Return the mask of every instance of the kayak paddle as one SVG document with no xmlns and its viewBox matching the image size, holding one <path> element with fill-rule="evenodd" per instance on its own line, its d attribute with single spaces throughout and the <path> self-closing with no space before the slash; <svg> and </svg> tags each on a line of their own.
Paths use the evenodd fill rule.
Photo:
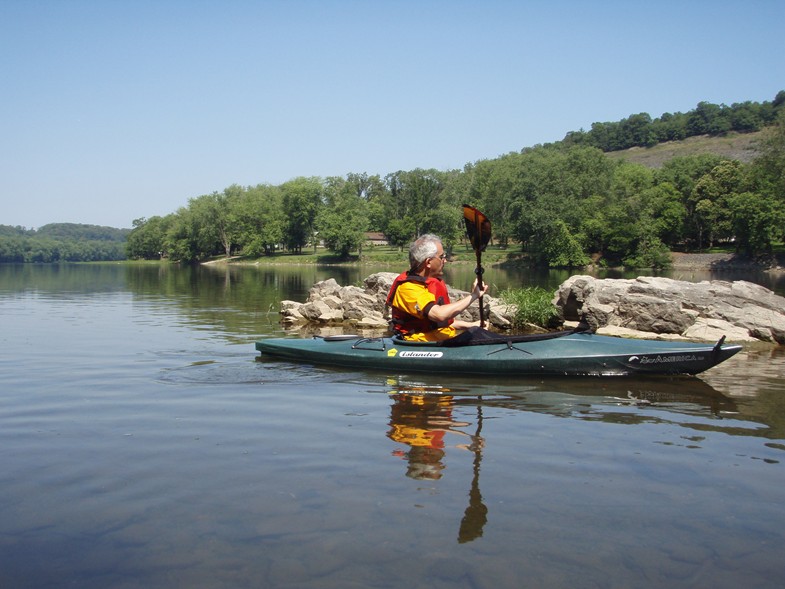
<svg viewBox="0 0 785 589">
<path fill-rule="evenodd" d="M 481 264 L 481 255 L 489 242 L 491 237 L 491 224 L 488 218 L 481 212 L 477 209 L 468 205 L 463 205 L 463 212 L 467 235 L 471 243 L 476 255 L 476 266 L 475 271 L 480 289 L 483 287 L 482 278 L 484 271 Z M 484 322 L 483 301 L 482 296 L 479 300 L 480 323 L 480 327 L 484 329 Z"/>
</svg>

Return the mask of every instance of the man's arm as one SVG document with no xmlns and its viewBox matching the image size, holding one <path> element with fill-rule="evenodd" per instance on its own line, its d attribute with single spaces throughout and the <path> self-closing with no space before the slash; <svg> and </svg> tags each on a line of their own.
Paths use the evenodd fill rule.
<svg viewBox="0 0 785 589">
<path fill-rule="evenodd" d="M 428 318 L 438 323 L 446 321 L 455 317 L 465 310 L 475 301 L 485 294 L 488 289 L 488 284 L 483 284 L 482 291 L 478 286 L 476 278 L 473 284 L 471 294 L 457 301 L 444 305 L 432 305 L 428 311 Z M 455 327 L 461 328 L 460 325 Z"/>
</svg>

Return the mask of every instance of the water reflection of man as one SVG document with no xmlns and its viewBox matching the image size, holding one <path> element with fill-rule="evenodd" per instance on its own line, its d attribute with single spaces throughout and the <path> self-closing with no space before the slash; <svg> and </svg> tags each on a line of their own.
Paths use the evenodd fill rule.
<svg viewBox="0 0 785 589">
<path fill-rule="evenodd" d="M 481 409 L 478 405 L 478 421 L 475 436 L 454 428 L 468 427 L 469 423 L 456 421 L 452 414 L 454 400 L 452 396 L 403 393 L 393 394 L 394 402 L 391 411 L 389 438 L 410 447 L 408 451 L 397 450 L 393 454 L 408 460 L 407 476 L 419 480 L 439 480 L 445 467 L 442 461 L 445 455 L 445 434 L 449 432 L 469 437 L 471 443 L 455 445 L 474 452 L 473 474 L 468 504 L 461 522 L 458 537 L 458 543 L 470 542 L 482 535 L 487 519 L 487 508 L 483 502 L 479 486 L 480 464 L 484 442 L 480 435 L 482 418 Z"/>
<path fill-rule="evenodd" d="M 445 434 L 450 431 L 463 435 L 467 434 L 451 429 L 457 427 L 466 427 L 468 423 L 454 421 L 452 416 L 453 398 L 449 396 L 421 395 L 401 393 L 394 395 L 395 402 L 391 409 L 390 429 L 387 436 L 392 440 L 410 446 L 409 451 L 395 450 L 394 455 L 407 459 L 408 463 L 407 476 L 416 479 L 428 479 L 435 480 L 441 478 L 444 467 L 442 460 L 445 454 Z"/>
</svg>

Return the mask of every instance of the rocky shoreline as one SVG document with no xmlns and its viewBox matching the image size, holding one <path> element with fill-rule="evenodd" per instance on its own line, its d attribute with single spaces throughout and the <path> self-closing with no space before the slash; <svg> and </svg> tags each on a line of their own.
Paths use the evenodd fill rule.
<svg viewBox="0 0 785 589">
<path fill-rule="evenodd" d="M 583 323 L 599 334 L 645 339 L 649 338 L 694 341 L 716 341 L 723 337 L 733 342 L 762 342 L 785 345 L 785 298 L 759 285 L 744 281 L 733 282 L 718 280 L 689 282 L 659 277 L 639 277 L 635 279 L 597 279 L 591 276 L 575 275 L 561 284 L 553 301 L 563 320 L 564 328 Z M 363 286 L 341 286 L 333 278 L 313 285 L 305 302 L 282 301 L 280 311 L 284 325 L 322 335 L 351 332 L 366 336 L 378 335 L 388 330 L 388 318 L 385 299 L 396 273 L 378 272 L 366 278 Z M 516 309 L 487 295 L 484 303 L 488 325 L 496 331 L 510 331 Z M 472 306 L 459 317 L 474 322 L 479 318 L 478 306 Z M 456 300 L 468 293 L 448 287 L 451 299 Z"/>
<path fill-rule="evenodd" d="M 609 335 L 707 341 L 715 341 L 722 337 L 735 342 L 764 342 L 785 345 L 785 298 L 760 285 L 745 281 L 708 280 L 697 282 L 689 282 L 660 277 L 639 277 L 635 279 L 597 279 L 591 276 L 576 275 L 566 280 L 558 289 L 554 302 L 565 320 L 587 324 L 595 331 Z"/>
<path fill-rule="evenodd" d="M 691 253 L 671 252 L 672 268 L 679 270 L 699 270 L 726 269 L 746 269 L 753 270 L 757 269 L 766 271 L 779 272 L 785 271 L 785 255 L 779 254 L 774 256 L 770 260 L 758 262 L 734 253 Z"/>
</svg>

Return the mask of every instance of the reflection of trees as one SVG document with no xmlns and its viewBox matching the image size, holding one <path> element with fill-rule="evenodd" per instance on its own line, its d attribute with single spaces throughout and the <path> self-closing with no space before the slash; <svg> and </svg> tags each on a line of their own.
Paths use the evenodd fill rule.
<svg viewBox="0 0 785 589">
<path fill-rule="evenodd" d="M 278 265 L 274 267 L 224 264 L 185 266 L 169 264 L 128 264 L 120 267 L 122 271 L 123 287 L 140 300 L 166 305 L 167 309 L 178 308 L 187 322 L 198 327 L 207 326 L 212 330 L 225 332 L 235 343 L 246 343 L 248 335 L 257 336 L 261 328 L 267 331 L 283 330 L 279 313 L 281 300 L 305 301 L 314 283 L 336 275 L 348 281 L 360 274 L 360 268 L 343 269 L 339 272 L 314 266 Z"/>
<path fill-rule="evenodd" d="M 468 449 L 474 453 L 472 484 L 469 493 L 469 502 L 461 522 L 458 537 L 458 543 L 469 542 L 481 536 L 487 519 L 487 508 L 483 502 L 479 484 L 479 477 L 484 441 L 481 436 L 482 420 L 482 406 L 477 404 L 477 427 L 474 435 L 468 434 L 456 428 L 468 427 L 469 423 L 456 421 L 453 416 L 454 398 L 449 396 L 400 393 L 393 396 L 395 401 L 391 409 L 390 429 L 387 434 L 392 440 L 410 446 L 408 451 L 395 451 L 394 455 L 406 458 L 408 465 L 406 476 L 417 479 L 441 479 L 444 468 L 443 459 L 445 455 L 445 435 L 451 433 L 470 437 L 469 445 L 455 445 Z"/>
</svg>

